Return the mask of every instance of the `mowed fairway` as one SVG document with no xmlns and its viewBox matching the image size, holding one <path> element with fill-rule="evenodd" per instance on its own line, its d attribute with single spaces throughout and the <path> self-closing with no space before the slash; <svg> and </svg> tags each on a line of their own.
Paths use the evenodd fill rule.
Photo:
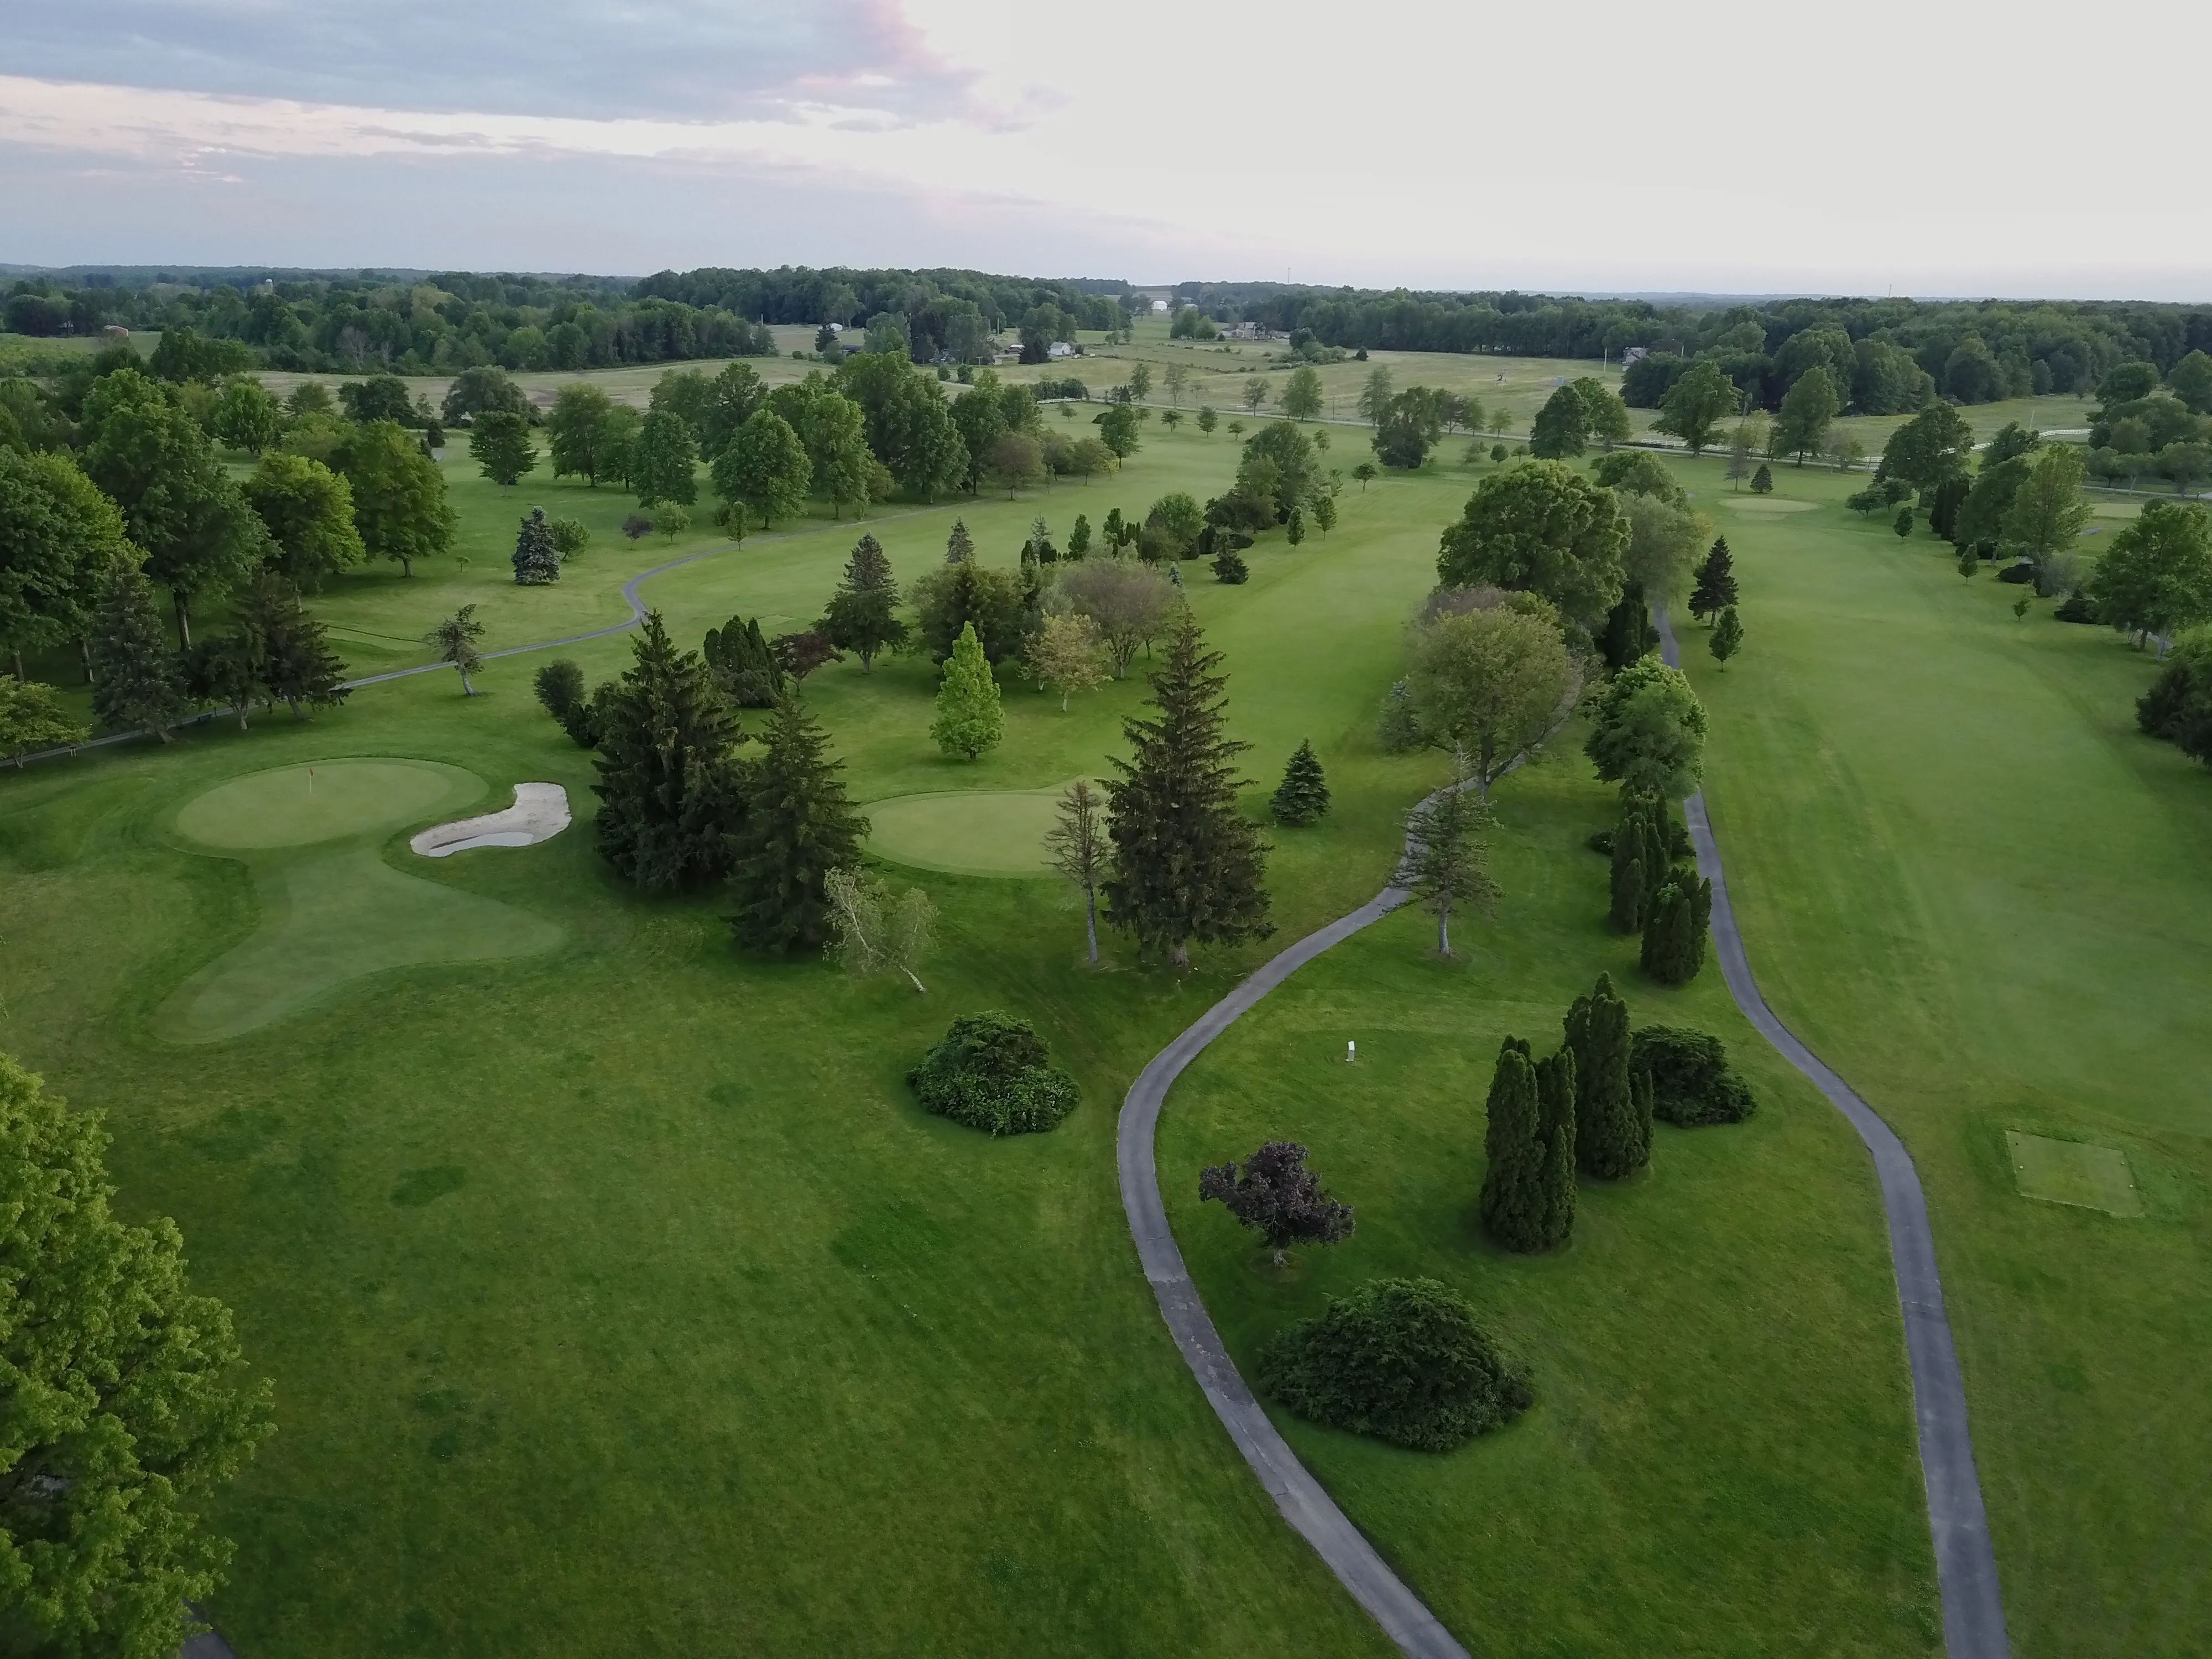
<svg viewBox="0 0 2212 1659">
<path fill-rule="evenodd" d="M 1924 527 L 1906 541 L 1836 505 L 1852 484 L 1810 469 L 1777 468 L 1778 490 L 1818 504 L 1783 517 L 1723 512 L 1744 596 L 1747 651 L 1720 671 L 1696 626 L 1684 629 L 1685 661 L 1712 715 L 1708 799 L 1754 970 L 1775 1009 L 1901 1132 L 1929 1199 L 2016 1654 L 2193 1654 L 2212 1625 L 2212 1511 L 2202 1502 L 2209 1444 L 2203 1407 L 2212 1329 L 2204 1290 L 2212 1192 L 2212 776 L 2135 728 L 2133 702 L 2155 670 L 2107 629 L 2053 623 L 2047 601 L 2014 618 L 2014 586 L 1963 580 Z M 2017 1169 L 2010 1134 L 2095 1146 L 2054 1203 L 2036 1196 L 2049 1154 Z M 1709 465 L 1687 470 L 1706 503 L 1727 490 Z"/>
</svg>

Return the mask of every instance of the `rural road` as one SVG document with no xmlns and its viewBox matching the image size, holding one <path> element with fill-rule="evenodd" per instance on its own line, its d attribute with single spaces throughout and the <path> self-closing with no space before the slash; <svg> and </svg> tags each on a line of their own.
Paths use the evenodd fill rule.
<svg viewBox="0 0 2212 1659">
<path fill-rule="evenodd" d="M 1231 1360 L 1193 1283 L 1165 1218 L 1154 1161 L 1156 1126 L 1170 1086 L 1206 1046 L 1299 967 L 1393 911 L 1410 896 L 1389 886 L 1371 901 L 1273 957 L 1152 1060 L 1128 1090 L 1118 1121 L 1117 1164 L 1124 1205 L 1139 1258 L 1173 1338 L 1204 1394 L 1278 1509 L 1409 1659 L 1465 1659 L 1465 1650 L 1388 1565 L 1291 1450 Z M 1699 872 L 1713 884 L 1712 936 L 1728 989 L 1747 1020 L 1844 1115 L 1873 1155 L 1886 1212 L 1905 1329 L 1948 1659 L 2008 1659 L 2009 1648 L 1994 1558 L 1974 1462 L 1962 1381 L 1943 1304 L 1926 1206 L 1909 1153 L 1884 1121 L 1772 1014 L 1753 981 L 1701 793 L 1685 807 Z M 1679 648 L 1663 606 L 1654 611 L 1665 660 L 1679 667 Z"/>
</svg>

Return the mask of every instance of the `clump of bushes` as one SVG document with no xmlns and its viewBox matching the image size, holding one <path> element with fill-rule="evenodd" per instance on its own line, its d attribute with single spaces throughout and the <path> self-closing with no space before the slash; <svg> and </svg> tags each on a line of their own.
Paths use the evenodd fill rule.
<svg viewBox="0 0 2212 1659">
<path fill-rule="evenodd" d="M 1028 1022 L 994 1010 L 957 1019 L 906 1080 L 927 1110 L 995 1135 L 1047 1131 L 1057 1126 L 1079 1103 L 1078 1086 L 1067 1072 L 1050 1066 L 1048 1047 Z"/>
<path fill-rule="evenodd" d="M 1723 1041 L 1706 1032 L 1653 1024 L 1637 1030 L 1632 1036 L 1632 1066 L 1650 1076 L 1653 1115 L 1683 1127 L 1741 1122 L 1755 1111 L 1755 1100 L 1747 1085 L 1729 1069 Z"/>
<path fill-rule="evenodd" d="M 612 684 L 604 684 L 587 696 L 582 670 L 572 660 L 560 658 L 541 668 L 534 678 L 534 688 L 539 702 L 579 746 L 590 750 L 597 746 L 606 704 L 617 690 Z"/>
<path fill-rule="evenodd" d="M 1443 1284 L 1430 1279 L 1387 1279 L 1370 1283 L 1282 1333 L 1262 1355 L 1259 1374 L 1262 1385 L 1290 1408 L 1311 1420 L 1419 1450 L 1445 1452 L 1510 1421 L 1534 1402 L 1529 1381 L 1480 1328 L 1472 1307 Z"/>
</svg>

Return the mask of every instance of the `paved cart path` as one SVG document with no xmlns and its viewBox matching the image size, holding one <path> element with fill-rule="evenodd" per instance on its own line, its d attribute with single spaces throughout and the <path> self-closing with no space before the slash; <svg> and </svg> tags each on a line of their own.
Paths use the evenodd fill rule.
<svg viewBox="0 0 2212 1659">
<path fill-rule="evenodd" d="M 1279 1509 L 1401 1650 L 1413 1659 L 1466 1659 L 1465 1650 L 1385 1561 L 1291 1450 L 1230 1358 L 1193 1283 L 1165 1218 L 1153 1152 L 1157 1123 L 1170 1086 L 1206 1046 L 1299 967 L 1404 904 L 1409 893 L 1391 885 L 1366 904 L 1294 944 L 1261 966 L 1152 1059 L 1130 1088 L 1118 1120 L 1117 1164 L 1124 1204 L 1141 1262 L 1170 1332 L 1202 1391 Z M 1686 805 L 1699 872 L 1713 884 L 1712 935 L 1727 986 L 1747 1020 L 1850 1120 L 1874 1157 L 1884 1203 L 1905 1325 L 1948 1659 L 2008 1659 L 2009 1650 L 1990 1541 L 1974 1464 L 1963 1386 L 1943 1304 L 1924 1200 L 1909 1153 L 1884 1121 L 1776 1018 L 1757 990 L 1726 892 L 1722 868 L 1700 793 Z M 1679 666 L 1679 650 L 1663 608 L 1655 613 L 1666 661 Z"/>
</svg>

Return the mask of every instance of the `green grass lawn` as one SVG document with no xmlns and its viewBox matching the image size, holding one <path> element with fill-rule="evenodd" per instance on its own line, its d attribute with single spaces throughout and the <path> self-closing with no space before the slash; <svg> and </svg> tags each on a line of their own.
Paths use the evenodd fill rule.
<svg viewBox="0 0 2212 1659">
<path fill-rule="evenodd" d="M 1834 505 L 1849 486 L 1829 473 L 1777 468 L 1778 491 L 1816 503 L 1790 516 L 1729 514 L 1747 647 L 1723 672 L 1687 629 L 1685 659 L 1712 716 L 1709 801 L 1755 972 L 1775 1009 L 1890 1121 L 1911 1148 L 1929 1200 L 2016 1653 L 2031 1656 L 2195 1652 L 2211 1617 L 2212 1516 L 2200 1499 L 2207 1437 L 2200 1407 L 2212 1330 L 2202 1286 L 2212 1229 L 2212 1049 L 2205 1040 L 2212 929 L 2212 780 L 2173 749 L 2136 732 L 2132 705 L 2155 671 L 2110 630 L 2054 623 L 2047 601 L 2014 619 L 2015 587 L 1958 576 L 1948 550 L 1922 530 L 1905 540 Z M 2133 1171 L 2140 1219 L 2022 1197 L 2007 1137 L 2014 1133 L 2108 1149 Z M 1727 489 L 1711 465 L 1692 471 L 1708 502 Z"/>
<path fill-rule="evenodd" d="M 1119 1097 L 1145 1060 L 1272 949 L 1372 896 L 1437 760 L 1377 752 L 1372 716 L 1473 471 L 1453 465 L 1346 490 L 1339 530 L 1294 550 L 1266 536 L 1236 589 L 1188 568 L 1190 600 L 1226 659 L 1257 811 L 1300 738 L 1315 741 L 1336 801 L 1316 830 L 1272 832 L 1276 940 L 1201 957 L 1186 980 L 1137 967 L 1119 939 L 1086 971 L 1079 896 L 1060 884 L 885 866 L 931 891 L 942 919 L 927 994 L 732 953 L 718 896 L 641 903 L 592 854 L 591 766 L 532 699 L 535 653 L 488 664 L 472 700 L 445 673 L 369 688 L 304 726 L 269 716 L 0 777 L 0 1042 L 111 1121 L 125 1211 L 177 1216 L 200 1284 L 235 1308 L 250 1357 L 276 1382 L 280 1431 L 223 1506 L 240 1556 L 216 1613 L 244 1655 L 1389 1651 L 1251 1479 L 1170 1344 L 1126 1237 L 1111 1148 Z M 1503 907 L 1452 968 L 1426 957 L 1421 918 L 1394 917 L 1301 973 L 1206 1055 L 1168 1103 L 1161 1170 L 1194 1269 L 1240 1357 L 1328 1292 L 1376 1272 L 1430 1272 L 1460 1285 L 1537 1374 L 1540 1405 L 1508 1432 L 1431 1460 L 1285 1423 L 1352 1515 L 1474 1650 L 1606 1654 L 1923 1651 L 1938 1628 L 1893 1280 L 1864 1152 L 1818 1097 L 1750 1041 L 1711 973 L 1680 994 L 1653 990 L 1602 923 L 1604 864 L 1580 845 L 1610 806 L 1567 744 L 1500 793 Z M 1993 587 L 1832 505 L 1844 481 L 1779 469 L 1808 512 L 1717 507 L 1739 553 L 1749 647 L 1725 673 L 1692 665 L 1715 713 L 1711 799 L 1755 958 L 1778 1006 L 1907 1133 L 1929 1184 L 2020 1651 L 2086 1653 L 2098 1628 L 2153 1653 L 2201 1626 L 2189 1415 L 2203 1335 L 2186 1268 L 2203 1237 L 2187 1033 L 2204 779 L 2126 729 L 2145 666 L 2096 631 L 2013 622 Z M 1622 975 L 1637 1018 L 1682 1018 L 1735 1039 L 1763 1106 L 1746 1127 L 1662 1135 L 1648 1178 L 1586 1196 L 1574 1248 L 1540 1262 L 1498 1256 L 1470 1229 L 1490 1060 L 1506 1030 L 1545 1043 L 1601 966 Z M 423 659 L 413 639 L 458 602 L 482 604 L 493 648 L 622 619 L 621 580 L 714 538 L 621 540 L 625 498 L 568 482 L 497 491 L 453 458 L 467 562 L 349 577 L 317 601 L 360 672 Z M 1036 791 L 1097 772 L 1142 695 L 1141 672 L 1073 705 L 1009 683 L 1006 742 L 977 763 L 945 760 L 927 740 L 933 673 L 912 658 L 827 667 L 806 684 L 862 800 Z M 343 757 L 429 762 L 471 773 L 495 803 L 525 779 L 564 784 L 579 823 L 542 845 L 422 860 L 405 836 L 474 800 L 286 848 L 210 846 L 190 824 L 232 813 L 231 781 Z M 920 1113 L 900 1079 L 954 1014 L 999 1006 L 1035 1018 L 1085 1091 L 1055 1133 L 996 1143 Z M 867 521 L 904 581 L 930 568 L 957 515 L 988 562 L 1011 565 L 1027 526 L 1223 487 L 1235 447 L 1153 427 L 1124 474 L 1012 500 L 881 507 Z M 658 577 L 644 592 L 686 644 L 739 611 L 776 633 L 817 617 L 860 526 L 817 517 Z M 1279 1281 L 1194 1194 L 1196 1167 L 1295 1133 L 1362 1215 L 1358 1239 Z M 290 918 L 346 969 L 236 1036 L 175 1042 L 173 999 Z M 2004 1129 L 2123 1150 L 2144 1196 L 2141 1222 L 2016 1195 Z M 491 961 L 383 960 L 332 943 L 383 929 L 413 950 L 422 914 L 374 884 L 441 896 L 462 933 L 495 906 L 556 941 Z M 556 589 L 517 589 L 505 565 L 515 518 L 533 502 L 589 515 L 598 539 Z M 272 882 L 337 848 L 358 864 L 312 884 L 328 903 L 276 912 Z M 598 679 L 629 660 L 620 635 L 568 650 Z M 1974 927 L 1936 939 L 1922 883 Z M 976 832 L 924 813 L 923 852 Z M 1705 507 L 1726 490 L 1711 462 L 1686 469 Z"/>
<path fill-rule="evenodd" d="M 178 812 L 232 779 L 341 757 L 423 759 L 471 772 L 495 799 L 525 778 L 561 782 L 587 816 L 591 763 L 533 704 L 529 656 L 489 664 L 471 701 L 444 674 L 369 689 L 313 723 L 208 728 L 0 780 L 0 1041 L 112 1122 L 125 1206 L 179 1217 L 201 1283 L 235 1307 L 251 1356 L 278 1384 L 280 1431 L 224 1506 L 241 1553 L 216 1613 L 246 1655 L 753 1651 L 1188 1653 L 1388 1649 L 1251 1480 L 1170 1345 L 1127 1241 L 1113 1169 L 1114 1112 L 1143 1060 L 1273 946 L 1212 953 L 1187 981 L 1135 968 L 1115 940 L 1105 972 L 1085 971 L 1078 896 L 1053 884 L 918 872 L 943 915 L 928 996 L 732 954 L 716 897 L 640 904 L 595 860 L 587 821 L 539 846 L 431 863 L 404 849 L 415 817 L 369 833 L 377 877 L 517 912 L 561 943 L 503 960 L 368 967 L 227 1041 L 168 1042 L 164 1012 L 179 989 L 252 944 L 272 912 L 261 860 L 325 848 L 217 851 L 178 836 Z M 1778 1200 L 1736 1217 L 1757 1316 L 1717 1309 L 1696 1387 L 1770 1331 L 1766 1287 L 1796 1263 L 1823 1288 L 1788 1319 L 1795 1339 L 1729 1397 L 1826 1494 L 1774 1536 L 1731 1524 L 1726 1619 L 1746 1628 L 1752 1577 L 1777 1583 L 1789 1621 L 1919 1643 L 1928 1596 L 1895 1323 L 1864 1167 L 1820 1113 L 1778 1097 L 1770 1119 L 1669 1158 L 1713 1195 L 1739 1167 L 1840 1155 L 1809 1233 Z M 1193 580 L 1190 598 L 1228 661 L 1258 804 L 1300 738 L 1315 740 L 1338 801 L 1321 828 L 1278 835 L 1271 875 L 1282 940 L 1364 901 L 1389 870 L 1402 809 L 1434 781 L 1436 760 L 1376 753 L 1372 714 L 1468 475 L 1453 468 L 1348 492 L 1339 531 L 1294 551 L 1263 538 L 1244 587 Z M 1677 1510 L 1690 1468 L 1643 1346 L 1658 1315 L 1621 1316 L 1595 1200 L 1582 1285 L 1504 1322 L 1543 1364 L 1547 1401 L 1526 1431 L 1421 1474 L 1454 1487 L 1473 1469 L 1522 1464 L 1502 1488 L 1532 1492 L 1552 1436 L 1607 1442 L 1603 1471 L 1563 1468 L 1535 1532 L 1583 1538 L 1571 1563 L 1492 1598 L 1468 1594 L 1491 1540 L 1405 1525 L 1407 1500 L 1351 1453 L 1316 1461 L 1469 1638 L 1524 1646 L 1548 1629 L 1572 1578 L 1612 1577 L 1616 1547 L 1641 1537 L 1624 1583 L 1698 1532 Z M 1009 687 L 1007 742 L 978 763 L 945 761 L 927 741 L 931 672 L 902 659 L 824 669 L 807 686 L 867 801 L 958 789 L 1028 792 L 1097 770 L 1143 690 L 1134 677 L 1074 702 Z M 580 486 L 500 492 L 461 480 L 471 564 L 348 580 L 318 606 L 336 623 L 410 636 L 464 596 L 483 600 L 497 646 L 615 613 L 619 578 L 669 551 L 603 540 L 555 591 L 514 589 L 488 555 L 527 501 L 591 501 Z M 994 1144 L 918 1112 L 900 1077 L 954 1013 L 998 1005 L 1036 1018 L 1085 1085 L 1085 1105 L 1054 1135 Z M 1232 446 L 1155 434 L 1124 475 L 1027 499 L 886 510 L 870 522 L 908 580 L 937 558 L 956 514 L 992 562 L 1011 562 L 1030 517 L 1139 510 L 1167 489 L 1219 489 Z M 775 631 L 817 615 L 856 530 L 825 520 L 690 564 L 647 591 L 686 641 L 741 609 Z M 1513 867 L 1548 896 L 1500 921 L 1498 949 L 1541 964 L 1545 1008 L 1622 949 L 1591 928 L 1598 860 L 1573 843 L 1603 803 L 1563 773 L 1554 848 L 1516 852 Z M 1351 977 L 1437 1033 L 1406 1061 L 1439 1078 L 1488 1042 L 1450 1006 L 1471 977 L 1429 969 L 1410 919 L 1363 941 Z M 1449 1219 L 1480 1174 L 1441 1168 L 1400 1198 L 1340 1155 L 1376 1244 L 1457 1277 L 1471 1258 Z M 1638 1654 L 1686 1614 L 1672 1601 L 1633 1624 L 1585 1620 L 1579 1651 Z M 1675 1219 L 1717 1261 L 1707 1217 L 1620 1194 L 1624 1238 Z M 1638 1396 L 1656 1401 L 1654 1433 L 1618 1437 L 1606 1422 Z M 620 637 L 574 651 L 596 677 L 627 659 Z M 1805 1435 L 1790 1400 L 1858 1420 Z M 1813 1536 L 1845 1549 L 1833 1571 L 1796 1565 Z"/>
</svg>

